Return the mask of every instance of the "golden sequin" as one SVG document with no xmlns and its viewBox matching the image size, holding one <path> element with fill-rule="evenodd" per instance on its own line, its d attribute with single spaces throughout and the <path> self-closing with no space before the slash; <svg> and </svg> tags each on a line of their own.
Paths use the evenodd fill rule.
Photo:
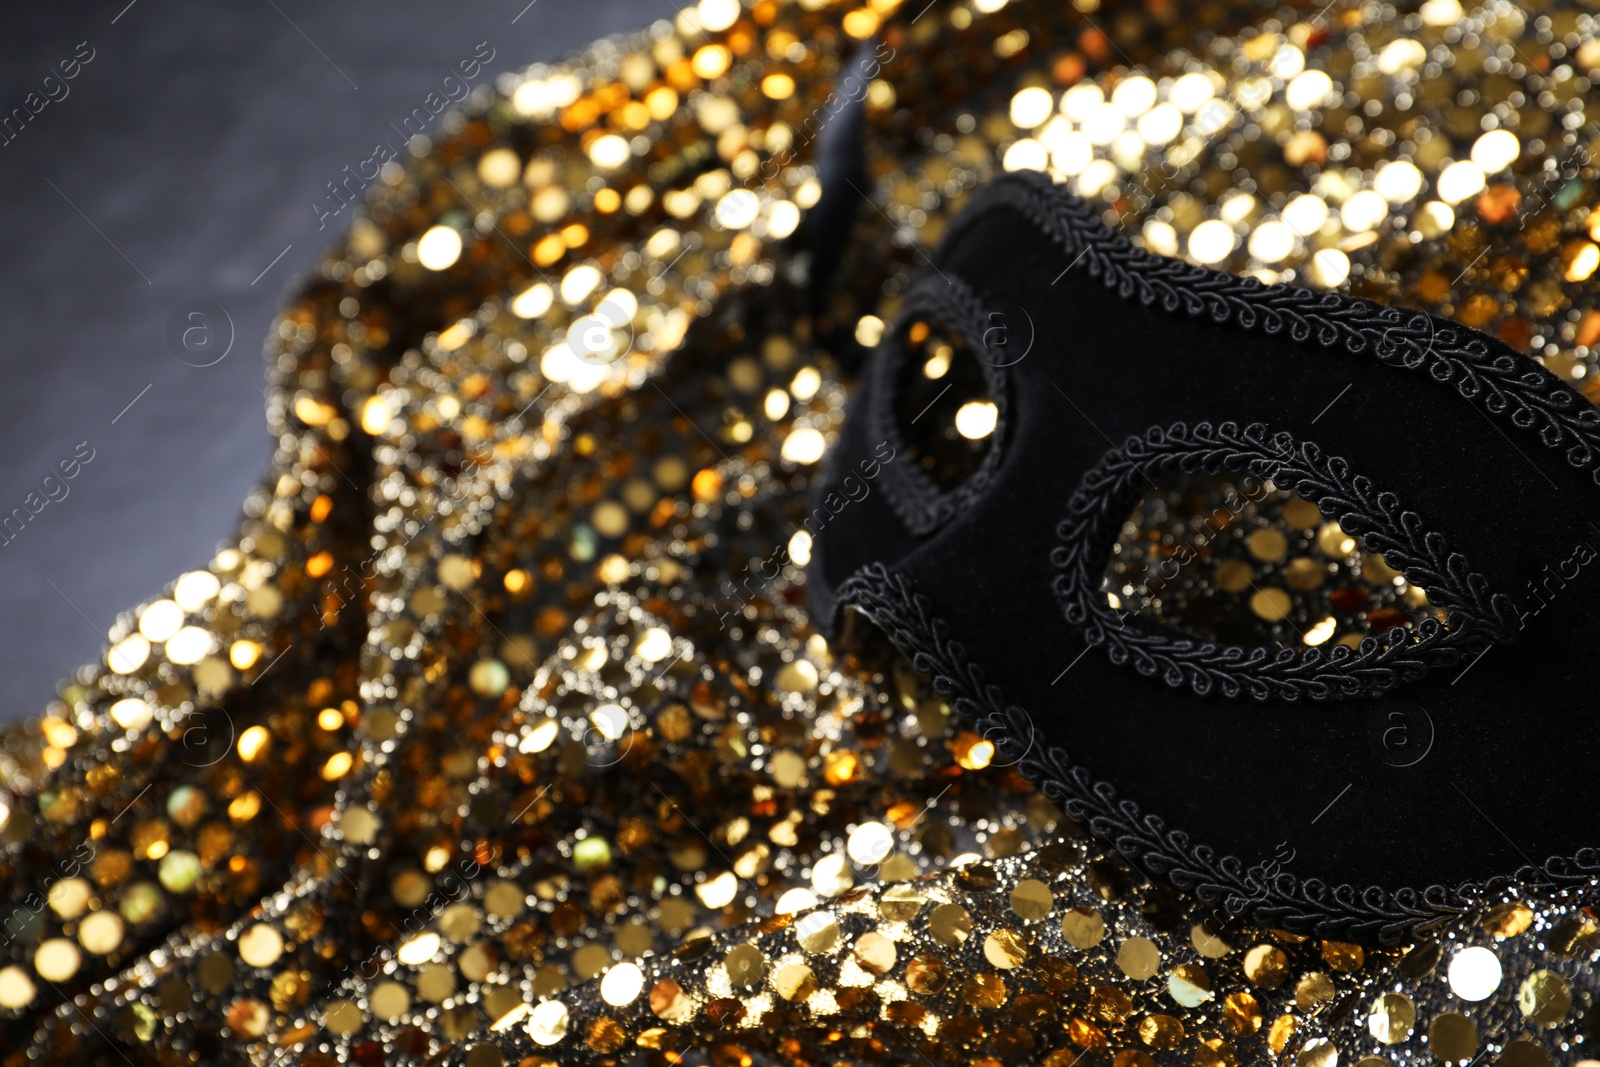
<svg viewBox="0 0 1600 1067">
<path fill-rule="evenodd" d="M 1575 382 L 1590 374 L 1600 327 L 1564 288 L 1597 272 L 1591 192 L 1516 188 L 1522 167 L 1546 165 L 1566 127 L 1531 128 L 1582 95 L 1572 59 L 1593 50 L 1562 8 L 1494 29 L 1540 62 L 1523 64 L 1455 24 L 1482 14 L 1432 2 L 1396 37 L 1385 12 L 1311 23 L 1304 14 L 1164 58 L 1131 19 L 1057 35 L 1049 8 L 1019 0 L 916 11 L 704 0 L 673 24 L 568 64 L 537 68 L 384 186 L 279 325 L 271 365 L 277 461 L 237 540 L 109 633 L 107 661 L 2 753 L 9 835 L 58 826 L 97 850 L 80 877 L 29 868 L 39 925 L 0 971 L 0 1006 L 46 1017 L 29 1057 L 46 1062 L 94 1040 L 87 1019 L 145 1045 L 203 1041 L 327 1062 L 419 1057 L 445 1045 L 467 1064 L 583 1062 L 635 1047 L 672 1058 L 699 1041 L 713 1063 L 852 1058 L 856 1041 L 884 1042 L 868 1059 L 1072 1064 L 1087 1049 L 1118 1067 L 1282 1061 L 1314 1067 L 1411 1055 L 1465 1062 L 1491 1046 L 1502 1064 L 1551 1063 L 1585 1002 L 1565 968 L 1600 937 L 1584 913 L 1530 898 L 1501 901 L 1403 953 L 1221 923 L 1140 883 L 918 679 L 907 690 L 815 637 L 799 596 L 812 538 L 736 519 L 799 500 L 835 433 L 846 387 L 807 347 L 815 322 L 784 306 L 782 249 L 821 190 L 803 151 L 770 186 L 761 165 L 796 142 L 795 117 L 827 104 L 840 41 L 881 34 L 907 52 L 953 57 L 938 73 L 955 91 L 1016 65 L 1016 91 L 993 107 L 971 104 L 941 129 L 921 112 L 917 57 L 887 62 L 864 94 L 868 118 L 897 114 L 935 149 L 888 149 L 917 139 L 869 137 L 873 198 L 900 231 L 933 237 L 970 188 L 1000 166 L 1038 166 L 1109 202 L 1151 158 L 1181 175 L 1156 201 L 1128 200 L 1146 246 L 1297 284 L 1340 285 L 1477 323 Z M 1427 617 L 1428 598 L 1304 500 L 1288 496 L 1225 526 L 1191 579 L 1286 643 L 1358 642 L 1377 610 Z M 874 344 L 916 253 L 858 250 L 835 329 Z M 216 737 L 198 768 L 181 746 L 221 694 L 248 681 L 262 705 Z M 732 556 L 761 561 L 786 544 L 792 563 L 728 596 L 703 581 Z M 711 314 L 738 287 L 753 289 L 780 325 Z M 306 631 L 353 626 L 334 646 L 358 649 L 373 623 L 361 665 L 306 646 Z M 990 436 L 997 411 L 980 400 L 954 412 L 953 433 Z M 84 1012 L 61 1015 L 52 976 L 81 983 Z M 1463 69 L 1501 64 L 1478 97 L 1459 96 Z M 695 384 L 675 379 L 668 351 L 696 346 Z M 176 956 L 127 956 L 180 933 L 195 946 Z M 354 954 L 381 963 L 381 978 L 324 967 Z M 615 364 L 579 359 L 593 324 Z M 1479 1037 L 1465 1010 L 1518 1023 Z M 922 371 L 933 380 L 957 369 L 936 347 Z M 1224 116 L 1214 145 L 1196 129 Z"/>
</svg>

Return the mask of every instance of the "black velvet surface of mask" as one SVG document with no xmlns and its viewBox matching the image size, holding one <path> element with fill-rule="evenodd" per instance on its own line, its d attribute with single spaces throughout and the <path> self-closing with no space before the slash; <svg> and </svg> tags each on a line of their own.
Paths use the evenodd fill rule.
<svg viewBox="0 0 1600 1067">
<path fill-rule="evenodd" d="M 1556 377 L 1495 339 L 1422 313 L 1235 277 L 1144 252 L 1105 226 L 1096 211 L 1037 175 L 1009 175 L 976 192 L 916 282 L 867 366 L 817 498 L 829 521 L 814 536 L 810 583 L 819 624 L 835 635 L 856 610 L 880 626 L 1019 769 L 1148 875 L 1278 926 L 1330 936 L 1391 941 L 1511 883 L 1572 886 L 1600 871 L 1600 796 L 1590 650 L 1600 574 L 1600 413 Z M 1128 510 L 1160 478 L 1185 471 L 1251 476 L 1300 493 L 1425 591 L 1447 618 L 1369 638 L 1359 648 L 1240 649 L 1210 643 L 1109 605 L 1098 581 Z M 998 419 L 987 453 L 959 485 L 941 484 L 906 456 L 907 325 L 932 319 L 978 353 Z M 846 496 L 846 480 L 870 472 L 883 491 Z M 1009 335 L 1002 351 L 991 329 L 1003 317 Z"/>
</svg>

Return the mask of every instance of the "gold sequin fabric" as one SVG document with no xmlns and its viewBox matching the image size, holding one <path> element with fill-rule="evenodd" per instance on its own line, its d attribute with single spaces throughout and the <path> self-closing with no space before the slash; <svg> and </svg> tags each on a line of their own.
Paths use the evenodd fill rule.
<svg viewBox="0 0 1600 1067">
<path fill-rule="evenodd" d="M 1597 361 L 1596 18 L 1577 5 L 1259 6 L 972 0 L 935 3 L 701 0 L 673 20 L 516 76 L 499 96 L 420 139 L 276 322 L 269 361 L 273 467 L 225 549 L 110 626 L 106 652 L 0 748 L 5 939 L 0 961 L 0 1063 L 181 1064 L 1157 1064 L 1573 1064 L 1597 1059 L 1594 891 L 1513 884 L 1398 947 L 1340 943 L 1252 925 L 1248 907 L 1175 894 L 1049 801 L 862 619 L 832 647 L 808 618 L 804 569 L 820 527 L 808 499 L 854 382 L 826 352 L 844 337 L 873 344 L 931 244 L 974 186 L 1007 169 L 1048 170 L 1149 249 L 1241 273 L 1427 309 L 1496 335 L 1588 393 Z M 1107 563 L 1105 593 L 1175 625 L 1242 643 L 1319 644 L 1420 621 L 1428 600 L 1296 497 L 1203 481 L 1158 488 L 1137 508 Z M 867 155 L 849 247 L 820 309 L 810 296 L 818 130 L 847 105 L 865 110 Z M 929 419 L 928 435 L 979 442 L 993 427 L 976 398 Z M 1199 559 L 1173 580 L 1161 567 L 1182 549 Z"/>
</svg>

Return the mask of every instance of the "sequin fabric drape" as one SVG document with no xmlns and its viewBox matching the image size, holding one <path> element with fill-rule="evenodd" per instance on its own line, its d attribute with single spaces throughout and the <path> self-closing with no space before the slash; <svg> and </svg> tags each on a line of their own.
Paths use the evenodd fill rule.
<svg viewBox="0 0 1600 1067">
<path fill-rule="evenodd" d="M 505 80 L 491 101 L 417 140 L 277 320 L 269 357 L 272 470 L 216 558 L 113 623 L 106 653 L 4 740 L 0 1063 L 899 1064 L 1570 1064 L 1596 1058 L 1599 931 L 1588 891 L 1514 884 L 1398 946 L 1357 946 L 1251 924 L 1249 900 L 1198 900 L 1144 873 L 1023 778 L 870 626 L 832 648 L 813 631 L 801 569 L 822 526 L 806 499 L 852 384 L 824 349 L 845 336 L 872 345 L 924 253 L 974 186 L 1007 168 L 1050 171 L 1150 249 L 1261 277 L 1425 309 L 1495 334 L 1587 392 L 1600 359 L 1597 18 L 1576 4 L 1294 5 L 1127 3 L 705 0 L 670 22 Z M 1300 500 L 1263 496 L 1222 523 L 1199 573 L 1153 587 L 1151 577 L 1223 486 L 1169 486 L 1145 499 L 1107 566 L 1106 592 L 1191 629 L 1286 643 L 1351 639 L 1425 617 L 1428 600 Z M 806 226 L 824 190 L 813 158 L 825 119 L 852 103 L 865 109 L 865 175 L 841 186 L 857 203 L 846 254 L 819 306 Z M 1253 875 L 1293 866 L 1292 848 Z"/>
</svg>

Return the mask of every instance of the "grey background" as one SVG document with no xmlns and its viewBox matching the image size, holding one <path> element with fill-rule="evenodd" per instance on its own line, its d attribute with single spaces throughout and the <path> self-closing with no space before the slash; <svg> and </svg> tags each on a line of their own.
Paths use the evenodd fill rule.
<svg viewBox="0 0 1600 1067">
<path fill-rule="evenodd" d="M 61 500 L 49 503 L 0 553 L 0 721 L 41 712 L 60 678 L 101 655 L 114 614 L 158 592 L 165 582 L 207 561 L 234 525 L 245 493 L 262 477 L 272 446 L 265 429 L 263 340 L 287 283 L 314 263 L 320 247 L 351 219 L 345 211 L 320 234 L 310 203 L 342 168 L 364 160 L 378 141 L 397 141 L 389 124 L 408 112 L 483 41 L 496 51 L 478 85 L 534 61 L 558 59 L 596 38 L 676 14 L 673 0 L 432 0 L 234 0 L 229 4 L 151 0 L 14 6 L 0 44 L 0 115 L 8 114 L 85 41 L 96 51 L 59 101 L 48 104 L 0 153 L 0 315 L 0 515 L 12 511 L 83 441 L 95 450 Z M 219 303 L 235 324 L 234 348 L 219 364 L 198 369 L 175 358 L 163 340 L 168 316 L 195 298 Z"/>
</svg>

